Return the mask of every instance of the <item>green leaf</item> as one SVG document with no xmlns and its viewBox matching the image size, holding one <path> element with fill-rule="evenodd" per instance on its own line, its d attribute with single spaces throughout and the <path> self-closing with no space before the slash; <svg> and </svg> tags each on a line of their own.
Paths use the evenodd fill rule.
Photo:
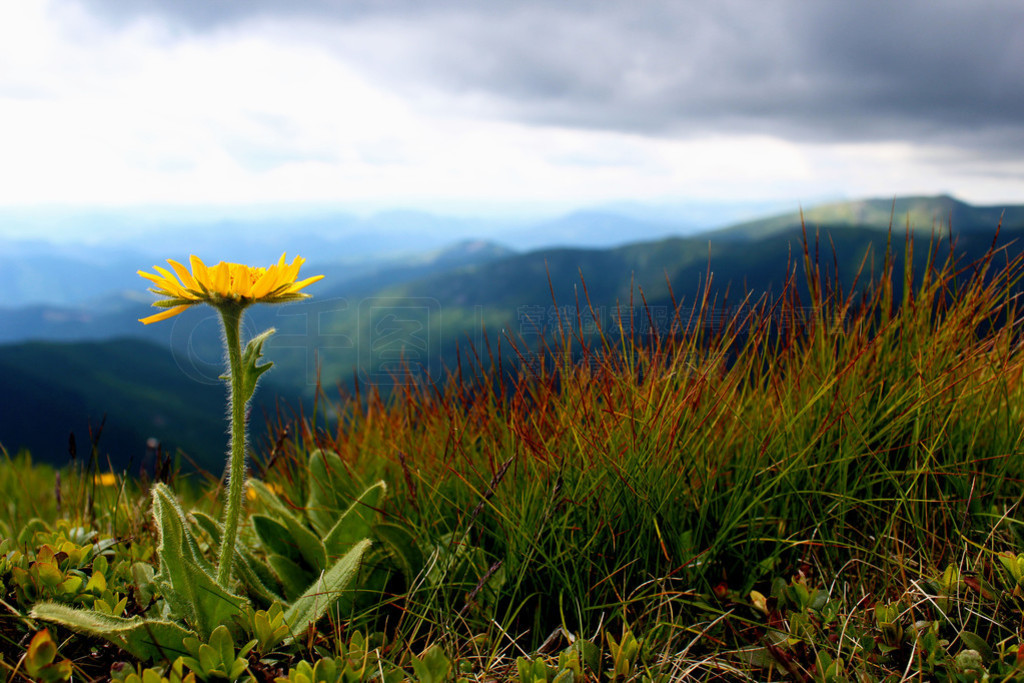
<svg viewBox="0 0 1024 683">
<path fill-rule="evenodd" d="M 383 481 L 379 481 L 364 492 L 356 501 L 352 503 L 341 517 L 337 521 L 324 539 L 323 543 L 329 555 L 333 557 L 339 556 L 346 552 L 358 541 L 371 535 L 371 531 L 381 497 L 387 492 L 387 486 Z"/>
<path fill-rule="evenodd" d="M 326 572 L 321 575 L 288 609 L 285 614 L 285 621 L 289 626 L 294 637 L 302 634 L 320 619 L 356 578 L 363 555 L 372 543 L 365 538 L 341 558 Z"/>
<path fill-rule="evenodd" d="M 287 528 L 288 538 L 294 543 L 302 557 L 314 570 L 321 571 L 327 568 L 327 552 L 324 543 L 311 531 L 303 524 L 291 517 L 286 517 L 284 521 Z"/>
<path fill-rule="evenodd" d="M 250 596 L 259 598 L 265 601 L 268 605 L 276 601 L 283 601 L 283 597 L 277 594 L 274 574 L 267 569 L 264 563 L 256 559 L 254 555 L 246 547 L 236 545 L 235 559 L 232 565 L 242 584 L 246 589 Z M 192 516 L 200 528 L 209 535 L 215 546 L 219 546 L 222 533 L 222 525 L 210 516 L 201 512 L 193 512 Z"/>
<path fill-rule="evenodd" d="M 216 649 L 208 644 L 201 644 L 198 653 L 199 655 L 198 660 L 202 671 L 209 673 L 222 669 L 221 663 L 218 659 L 219 653 Z"/>
<path fill-rule="evenodd" d="M 960 632 L 959 636 L 961 640 L 967 648 L 977 651 L 986 662 L 991 662 L 995 657 L 994 651 L 982 637 L 972 632 L 964 630 Z"/>
<path fill-rule="evenodd" d="M 26 664 L 30 673 L 37 671 L 52 662 L 57 653 L 57 647 L 50 635 L 48 630 L 44 629 L 34 635 L 26 652 Z"/>
<path fill-rule="evenodd" d="M 317 571 L 327 568 L 327 553 L 323 542 L 296 517 L 289 512 L 273 516 L 257 514 L 251 516 L 255 532 L 263 545 L 271 552 L 287 558 L 297 564 L 304 562 Z"/>
<path fill-rule="evenodd" d="M 345 473 L 343 461 L 336 452 L 317 449 L 310 453 L 307 470 L 307 479 L 309 486 L 306 509 L 308 517 L 319 534 L 325 537 L 339 516 L 341 504 L 335 482 Z"/>
<path fill-rule="evenodd" d="M 411 660 L 415 674 L 418 680 L 424 683 L 441 683 L 445 681 L 451 668 L 451 662 L 445 654 L 441 647 L 437 645 L 432 645 L 421 658 L 413 656 Z"/>
<path fill-rule="evenodd" d="M 47 629 L 35 633 L 26 652 L 24 661 L 26 673 L 34 680 L 47 683 L 68 680 L 72 673 L 72 663 L 66 659 L 54 661 L 57 655 L 57 647 Z"/>
<path fill-rule="evenodd" d="M 250 517 L 254 530 L 262 545 L 271 553 L 283 556 L 295 561 L 299 561 L 303 558 L 296 545 L 288 541 L 288 527 L 273 517 L 261 514 L 254 514 Z"/>
<path fill-rule="evenodd" d="M 262 504 L 266 506 L 273 513 L 275 517 L 281 517 L 293 514 L 287 505 L 281 501 L 280 497 L 275 493 L 260 480 L 252 478 L 247 480 L 247 484 L 256 494 Z"/>
<path fill-rule="evenodd" d="M 216 652 L 220 659 L 222 670 L 226 673 L 232 666 L 235 660 L 235 649 L 233 640 L 226 626 L 222 625 L 216 628 L 211 635 L 209 643 L 210 647 Z"/>
<path fill-rule="evenodd" d="M 154 599 L 154 577 L 155 573 L 153 567 L 148 563 L 139 561 L 132 564 L 129 570 L 136 595 L 136 601 L 142 605 L 148 605 Z"/>
<path fill-rule="evenodd" d="M 222 534 L 222 525 L 207 514 L 200 511 L 192 511 L 191 516 L 199 528 L 210 536 L 213 545 L 219 547 Z"/>
<path fill-rule="evenodd" d="M 379 523 L 373 526 L 373 534 L 380 541 L 382 546 L 402 574 L 409 585 L 413 583 L 417 575 L 422 571 L 425 561 L 422 553 L 418 547 L 415 536 L 404 526 L 392 523 Z"/>
<path fill-rule="evenodd" d="M 152 487 L 153 497 L 153 512 L 159 535 L 158 553 L 165 551 L 170 555 L 170 550 L 174 550 L 173 555 L 182 557 L 191 561 L 212 573 L 213 569 L 212 564 L 205 559 L 200 550 L 197 542 L 189 527 L 186 514 L 169 488 L 164 483 L 157 483 Z M 168 540 L 172 544 L 168 548 Z"/>
<path fill-rule="evenodd" d="M 153 486 L 153 510 L 160 540 L 157 551 L 160 561 L 160 570 L 152 580 L 159 587 L 174 616 L 186 620 L 205 640 L 218 625 L 226 622 L 240 612 L 244 599 L 220 587 L 215 580 L 212 566 L 201 554 L 184 512 L 168 488 L 161 483 Z"/>
<path fill-rule="evenodd" d="M 270 328 L 250 340 L 247 344 L 242 358 L 243 383 L 242 387 L 243 401 L 248 402 L 254 392 L 259 379 L 262 374 L 271 369 L 273 363 L 269 361 L 261 364 L 263 344 L 275 332 L 275 328 Z"/>
<path fill-rule="evenodd" d="M 267 558 L 272 570 L 277 576 L 283 585 L 286 596 L 292 597 L 301 595 L 313 579 L 312 575 L 291 559 L 274 553 Z"/>
<path fill-rule="evenodd" d="M 78 632 L 106 639 L 141 660 L 150 661 L 158 659 L 172 660 L 178 656 L 188 654 L 182 643 L 186 637 L 194 637 L 195 633 L 172 621 L 156 620 L 145 620 L 138 616 L 128 619 L 91 611 L 75 609 L 58 603 L 42 603 L 35 606 L 30 614 L 33 618 L 59 624 Z"/>
<path fill-rule="evenodd" d="M 597 645 L 587 640 L 577 639 L 559 655 L 559 667 L 574 670 L 581 676 L 588 669 L 593 672 L 599 671 L 601 652 Z"/>
<path fill-rule="evenodd" d="M 269 605 L 276 601 L 280 602 L 285 599 L 278 593 L 273 576 L 263 563 L 257 561 L 247 553 L 240 553 L 234 566 L 239 578 L 251 596 L 260 598 Z"/>
</svg>

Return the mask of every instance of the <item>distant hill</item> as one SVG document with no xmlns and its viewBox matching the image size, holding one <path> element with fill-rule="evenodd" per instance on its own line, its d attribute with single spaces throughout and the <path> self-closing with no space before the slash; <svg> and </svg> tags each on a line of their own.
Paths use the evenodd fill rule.
<svg viewBox="0 0 1024 683">
<path fill-rule="evenodd" d="M 23 250 L 8 247 L 0 250 L 0 311 L 28 305 L 100 305 L 98 299 L 116 292 L 136 288 L 136 270 L 147 262 L 138 255 L 114 258 L 98 261 L 79 256 L 56 253 L 19 253 Z"/>
<path fill-rule="evenodd" d="M 841 227 L 860 227 L 886 231 L 891 225 L 895 233 L 903 234 L 908 224 L 912 231 L 927 234 L 935 230 L 944 233 L 949 225 L 958 233 L 993 230 L 1002 218 L 1004 228 L 1014 229 L 1024 227 L 1024 205 L 996 206 L 974 206 L 946 195 L 848 201 L 825 204 L 803 210 L 803 221 L 810 233 L 820 226 Z M 801 225 L 801 214 L 797 211 L 743 223 L 713 232 L 710 237 L 720 239 L 760 239 L 788 231 Z"/>
<path fill-rule="evenodd" d="M 662 240 L 603 250 L 567 249 L 542 250 L 441 273 L 377 292 L 373 306 L 334 311 L 320 318 L 322 337 L 346 342 L 323 350 L 318 357 L 324 378 L 344 380 L 355 374 L 365 380 L 388 384 L 386 350 L 396 357 L 399 346 L 409 361 L 436 377 L 455 364 L 454 344 L 474 344 L 482 353 L 487 341 L 494 349 L 504 336 L 525 337 L 527 345 L 538 340 L 538 331 L 553 332 L 560 319 L 574 328 L 581 322 L 592 329 L 590 306 L 606 329 L 613 329 L 618 317 L 641 328 L 652 323 L 666 329 L 678 305 L 683 315 L 696 305 L 710 274 L 712 299 L 720 310 L 737 306 L 748 292 L 754 300 L 763 294 L 776 296 L 783 290 L 788 274 L 795 276 L 801 300 L 811 301 L 803 279 L 803 232 L 798 224 L 759 239 L 715 239 L 716 235 Z M 812 254 L 816 252 L 822 268 L 849 290 L 855 283 L 860 287 L 880 269 L 889 234 L 878 226 L 856 226 L 823 224 L 809 231 Z M 995 222 L 985 230 L 980 224 L 956 235 L 957 252 L 965 263 L 981 258 L 993 242 Z M 1024 248 L 1024 227 L 1007 227 L 1001 232 L 1000 246 L 1010 245 L 1010 256 Z M 901 232 L 893 238 L 892 257 L 901 264 L 905 240 Z M 915 263 L 918 273 L 924 268 L 926 240 L 919 237 Z M 655 320 L 651 321 L 642 310 L 641 290 Z M 872 255 L 858 281 L 857 274 L 867 254 Z M 410 343 L 400 347 L 402 337 Z"/>
<path fill-rule="evenodd" d="M 136 273 L 137 269 L 151 270 L 151 261 L 135 261 L 118 265 L 116 276 L 124 289 L 78 305 L 36 304 L 14 308 L 0 307 L 0 343 L 13 343 L 30 340 L 99 340 L 120 337 L 136 337 L 181 350 L 189 338 L 180 334 L 181 320 L 190 320 L 193 316 L 176 319 L 177 335 L 171 334 L 171 326 L 141 326 L 137 319 L 152 314 L 153 296 L 146 290 L 147 284 Z M 365 295 L 383 288 L 461 266 L 484 263 L 516 253 L 507 247 L 483 240 L 468 240 L 444 248 L 406 256 L 363 260 L 357 263 L 317 261 L 318 254 L 312 253 L 303 273 L 321 273 L 328 276 L 315 292 L 318 298 L 348 298 Z M 82 276 L 82 271 L 64 261 L 36 261 L 42 270 L 30 270 L 34 278 L 42 280 L 51 269 L 69 268 L 72 276 L 55 278 L 52 286 L 63 290 L 76 288 L 76 277 Z M 278 319 L 286 313 L 276 306 L 270 315 Z M 101 278 L 97 269 L 91 272 L 94 278 Z"/>
<path fill-rule="evenodd" d="M 88 456 L 90 426 L 94 431 L 107 416 L 98 446 L 104 467 L 108 454 L 115 468 L 138 467 L 145 457 L 147 438 L 157 438 L 165 451 L 172 454 L 180 448 L 204 468 L 219 474 L 227 446 L 224 422 L 226 395 L 224 385 L 213 381 L 198 381 L 184 372 L 177 359 L 165 349 L 140 340 L 117 340 L 95 343 L 34 343 L 0 346 L 0 370 L 5 398 L 4 410 L 0 412 L 0 443 L 11 452 L 28 447 L 37 460 L 59 464 L 67 461 L 69 433 L 75 432 L 79 458 Z M 279 391 L 269 381 L 258 390 L 270 396 Z"/>
<path fill-rule="evenodd" d="M 501 351 L 506 362 L 512 357 L 505 338 L 522 339 L 528 347 L 562 321 L 592 327 L 587 298 L 607 330 L 620 314 L 626 324 L 667 326 L 677 305 L 683 315 L 695 303 L 710 275 L 718 307 L 733 307 L 747 294 L 780 293 L 789 273 L 802 282 L 803 231 L 797 214 L 788 214 L 705 234 L 634 243 L 607 249 L 558 248 L 518 253 L 488 242 L 470 241 L 414 259 L 365 268 L 358 277 L 347 277 L 343 265 L 326 270 L 311 300 L 285 306 L 256 306 L 246 314 L 246 334 L 274 326 L 278 331 L 267 344 L 267 355 L 277 365 L 257 394 L 260 401 L 310 399 L 318 377 L 326 388 L 359 380 L 384 389 L 401 376 L 402 364 L 436 381 L 474 346 L 480 355 Z M 0 380 L 13 406 L 0 413 L 0 442 L 10 449 L 26 444 L 39 459 L 62 459 L 69 431 L 75 430 L 82 444 L 87 420 L 96 424 L 105 412 L 109 418 L 101 446 L 122 463 L 142 455 L 146 437 L 155 436 L 171 447 L 181 447 L 207 468 L 217 471 L 224 446 L 223 389 L 217 379 L 223 362 L 217 314 L 199 306 L 161 325 L 140 326 L 135 319 L 153 312 L 148 304 L 134 300 L 120 308 L 95 312 L 47 308 L 0 312 L 0 334 L 12 328 L 47 335 L 88 337 L 94 341 L 75 343 L 23 343 L 0 348 Z M 865 254 L 875 254 L 863 278 L 880 266 L 887 239 L 893 201 L 871 200 L 823 206 L 804 213 L 813 250 L 815 238 L 822 267 L 850 288 Z M 1013 244 L 1011 254 L 1024 250 L 1024 207 L 974 207 L 947 197 L 897 199 L 894 226 L 905 225 L 908 213 L 914 231 L 931 230 L 932 216 L 951 216 L 958 250 L 967 261 L 980 257 L 990 246 L 1000 214 L 1005 216 L 1000 245 Z M 903 228 L 894 227 L 894 257 L 902 260 Z M 642 291 L 652 315 L 640 312 Z M 111 339 L 126 334 L 146 340 Z"/>
<path fill-rule="evenodd" d="M 660 237 L 696 232 L 708 226 L 684 220 L 672 220 L 664 217 L 660 220 L 630 216 L 612 211 L 587 210 L 574 212 L 558 218 L 504 233 L 503 240 L 518 247 L 535 249 L 584 245 L 588 248 L 607 248 L 638 241 L 649 241 Z"/>
</svg>

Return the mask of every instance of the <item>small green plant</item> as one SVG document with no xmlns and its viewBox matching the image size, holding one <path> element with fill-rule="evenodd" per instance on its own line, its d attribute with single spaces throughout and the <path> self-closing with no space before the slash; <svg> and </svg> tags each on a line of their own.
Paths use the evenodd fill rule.
<svg viewBox="0 0 1024 683">
<path fill-rule="evenodd" d="M 202 681 L 236 681 L 248 670 L 247 654 L 256 646 L 258 641 L 254 639 L 242 646 L 237 652 L 231 634 L 226 626 L 222 625 L 216 628 L 205 643 L 194 637 L 187 638 L 182 642 L 189 654 L 181 658 L 183 663 Z"/>
<path fill-rule="evenodd" d="M 902 645 L 905 633 L 899 604 L 886 604 L 880 603 L 875 605 L 874 611 L 875 621 L 881 635 L 879 646 L 882 652 L 891 652 L 898 649 Z"/>
<path fill-rule="evenodd" d="M 287 639 L 291 634 L 284 617 L 284 610 L 280 602 L 275 602 L 266 610 L 254 610 L 251 605 L 244 605 L 240 617 L 244 631 L 253 635 L 257 650 L 262 653 L 268 653 L 273 651 L 275 647 Z"/>
<path fill-rule="evenodd" d="M 320 651 L 321 657 L 313 663 L 306 660 L 299 661 L 291 666 L 286 677 L 279 677 L 275 679 L 278 683 L 361 683 L 365 681 L 378 681 L 382 683 L 399 683 L 408 679 L 405 671 L 379 657 L 379 646 L 372 647 L 370 642 L 376 638 L 367 639 L 361 632 L 355 631 L 347 643 L 337 642 L 338 656 L 330 656 Z"/>
<path fill-rule="evenodd" d="M 159 534 L 158 554 L 161 559 L 160 571 L 151 580 L 162 598 L 156 617 L 146 618 L 135 616 L 128 619 L 95 611 L 76 610 L 56 603 L 40 603 L 33 608 L 32 616 L 108 639 L 142 660 L 165 659 L 186 654 L 181 645 L 186 638 L 209 639 L 218 627 L 231 622 L 241 615 L 247 600 L 241 596 L 225 590 L 216 582 L 211 564 L 204 558 L 184 512 L 168 489 L 160 483 L 154 486 L 154 515 Z M 324 615 L 356 577 L 362 555 L 369 546 L 369 541 L 362 541 L 313 582 L 304 593 L 290 603 L 282 618 L 289 628 L 288 640 L 303 633 Z"/>
<path fill-rule="evenodd" d="M 184 658 L 179 657 L 170 666 L 157 668 L 146 667 L 142 665 L 134 666 L 124 662 L 116 663 L 111 669 L 111 680 L 120 683 L 196 683 L 196 676 L 194 672 L 184 673 Z"/>
<path fill-rule="evenodd" d="M 430 646 L 421 656 L 412 656 L 411 663 L 417 681 L 421 683 L 446 683 L 452 670 L 452 663 L 440 646 L 435 644 Z"/>
<path fill-rule="evenodd" d="M 519 657 L 516 661 L 518 674 L 520 683 L 549 683 L 554 680 L 558 672 L 541 659 L 533 659 L 526 657 Z"/>
<path fill-rule="evenodd" d="M 610 631 L 605 633 L 611 658 L 612 667 L 607 673 L 612 680 L 619 680 L 628 678 L 634 674 L 642 653 L 643 641 L 636 638 L 630 628 L 624 625 L 620 638 L 616 639 Z"/>
<path fill-rule="evenodd" d="M 96 540 L 95 534 L 90 534 L 79 528 L 72 528 L 65 522 L 58 524 L 56 530 L 50 530 L 40 519 L 29 528 L 21 533 L 22 547 L 32 546 L 36 550 L 31 557 L 14 546 L 11 538 L 0 541 L 0 574 L 8 572 L 19 601 L 28 604 L 42 600 L 51 600 L 72 604 L 91 606 L 96 600 L 109 602 L 112 611 L 121 597 L 107 591 L 108 562 L 104 554 L 116 543 L 111 539 Z"/>
<path fill-rule="evenodd" d="M 26 651 L 24 659 L 24 670 L 32 680 L 41 681 L 48 683 L 69 680 L 72 674 L 72 663 L 67 659 L 58 659 L 57 647 L 47 629 L 43 629 L 34 635 Z"/>
</svg>

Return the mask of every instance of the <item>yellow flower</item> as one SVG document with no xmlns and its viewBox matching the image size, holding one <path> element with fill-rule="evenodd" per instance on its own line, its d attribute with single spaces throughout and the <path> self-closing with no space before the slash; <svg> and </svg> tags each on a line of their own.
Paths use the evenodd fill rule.
<svg viewBox="0 0 1024 683">
<path fill-rule="evenodd" d="M 118 483 L 117 476 L 113 473 L 107 472 L 109 473 L 95 474 L 93 480 L 94 484 L 97 485 L 107 487 L 116 485 Z"/>
<path fill-rule="evenodd" d="M 178 262 L 167 259 L 174 272 L 154 265 L 157 274 L 139 271 L 139 275 L 156 284 L 149 290 L 166 298 L 152 304 L 168 310 L 139 320 L 145 325 L 170 318 L 199 303 L 207 303 L 214 306 L 246 306 L 253 303 L 280 303 L 309 297 L 298 291 L 324 277 L 320 275 L 296 282 L 300 267 L 305 259 L 297 256 L 290 265 L 286 263 L 286 255 L 282 254 L 279 262 L 266 268 L 223 262 L 209 268 L 195 255 L 190 256 L 191 272 Z"/>
</svg>

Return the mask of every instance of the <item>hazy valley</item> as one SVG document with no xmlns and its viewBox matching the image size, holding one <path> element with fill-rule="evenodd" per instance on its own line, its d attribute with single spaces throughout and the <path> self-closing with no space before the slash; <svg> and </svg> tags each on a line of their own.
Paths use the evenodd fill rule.
<svg viewBox="0 0 1024 683">
<path fill-rule="evenodd" d="M 620 318 L 636 325 L 666 325 L 676 310 L 690 307 L 709 281 L 723 315 L 749 297 L 778 295 L 789 275 L 803 273 L 801 214 L 793 212 L 701 231 L 685 220 L 652 219 L 633 207 L 629 212 L 584 212 L 519 230 L 523 241 L 486 239 L 466 232 L 482 226 L 445 223 L 428 215 L 394 214 L 392 227 L 359 230 L 312 224 L 286 232 L 255 224 L 242 241 L 232 230 L 186 232 L 169 241 L 57 248 L 37 242 L 6 245 L 0 259 L 0 382 L 18 401 L 0 414 L 0 441 L 10 452 L 28 446 L 36 459 L 63 463 L 71 430 L 84 443 L 88 428 L 107 416 L 99 451 L 120 467 L 142 462 L 148 437 L 158 438 L 166 449 L 182 449 L 202 467 L 217 470 L 223 454 L 223 390 L 219 323 L 213 311 L 199 306 L 165 323 L 143 326 L 136 320 L 151 313 L 152 296 L 135 272 L 169 257 L 183 260 L 193 252 L 214 263 L 226 252 L 226 259 L 260 263 L 283 251 L 308 258 L 302 273 L 326 275 L 309 300 L 285 306 L 255 307 L 246 313 L 248 333 L 275 326 L 267 356 L 279 366 L 262 382 L 254 407 L 254 421 L 274 412 L 278 398 L 293 407 L 310 401 L 318 378 L 332 397 L 335 386 L 374 385 L 385 391 L 410 370 L 421 380 L 438 381 L 471 351 L 502 350 L 506 363 L 523 362 L 510 349 L 510 340 L 528 350 L 562 321 L 576 325 L 576 304 L 585 307 L 580 323 L 609 326 Z M 958 250 L 969 260 L 986 252 L 1002 217 L 1000 243 L 1016 254 L 1024 234 L 1024 207 L 975 207 L 945 197 L 845 202 L 806 209 L 803 218 L 813 243 L 817 231 L 820 264 L 849 287 L 869 249 L 878 269 L 893 215 L 894 252 L 901 259 L 905 229 L 912 228 L 922 255 L 934 228 L 944 236 L 950 219 Z M 589 244 L 530 249 L 544 233 L 553 244 Z"/>
</svg>

